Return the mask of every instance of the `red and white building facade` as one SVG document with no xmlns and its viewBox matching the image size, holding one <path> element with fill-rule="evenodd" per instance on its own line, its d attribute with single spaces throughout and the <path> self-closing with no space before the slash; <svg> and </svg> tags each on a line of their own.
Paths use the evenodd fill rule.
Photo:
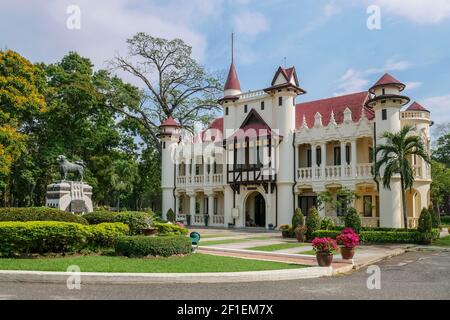
<svg viewBox="0 0 450 320">
<path fill-rule="evenodd" d="M 305 215 L 311 207 L 316 205 L 318 193 L 328 190 L 336 197 L 341 188 L 348 188 L 356 192 L 360 197 L 354 204 L 366 226 L 403 227 L 400 177 L 393 177 L 390 190 L 384 189 L 382 184 L 374 175 L 374 149 L 384 141 L 379 136 L 386 131 L 395 132 L 408 123 L 414 125 L 429 151 L 431 118 L 428 110 L 402 93 L 406 86 L 389 74 L 383 75 L 378 82 L 366 91 L 309 102 L 302 102 L 305 91 L 300 86 L 295 68 L 278 68 L 270 85 L 262 90 L 242 93 L 234 63 L 229 71 L 223 97 L 219 102 L 223 110 L 223 117 L 215 119 L 209 127 L 193 138 L 184 139 L 183 130 L 176 120 L 169 118 L 161 125 L 160 136 L 163 144 L 162 171 L 163 215 L 170 209 L 176 212 L 178 220 L 186 221 L 188 214 L 192 225 L 205 225 L 205 215 L 209 216 L 207 225 L 221 227 L 248 227 L 277 228 L 281 225 L 290 223 L 295 208 L 301 208 Z M 419 158 L 409 159 L 414 169 L 415 180 L 413 188 L 406 192 L 406 197 L 409 227 L 416 227 L 422 207 L 428 207 L 430 201 L 431 167 Z M 338 221 L 341 215 L 341 209 L 324 206 L 320 211 L 321 216 L 326 216 Z"/>
</svg>

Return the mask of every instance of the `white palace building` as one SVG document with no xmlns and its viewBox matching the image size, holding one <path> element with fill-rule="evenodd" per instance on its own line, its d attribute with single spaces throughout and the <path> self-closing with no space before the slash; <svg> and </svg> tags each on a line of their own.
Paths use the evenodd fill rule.
<svg viewBox="0 0 450 320">
<path fill-rule="evenodd" d="M 410 99 L 402 93 L 406 86 L 387 73 L 367 91 L 314 101 L 297 103 L 299 96 L 306 93 L 300 86 L 295 68 L 278 68 L 269 87 L 262 90 L 242 93 L 235 66 L 232 62 L 223 95 L 219 102 L 223 110 L 223 117 L 215 119 L 209 127 L 194 137 L 184 134 L 180 125 L 171 117 L 160 125 L 160 138 L 162 142 L 162 179 L 163 215 L 171 208 L 176 214 L 178 220 L 185 221 L 189 214 L 191 224 L 201 226 L 205 224 L 205 215 L 209 216 L 209 227 L 246 227 L 277 228 L 283 224 L 290 224 L 295 208 L 301 208 L 304 214 L 316 204 L 318 193 L 328 190 L 336 196 L 338 190 L 344 187 L 355 191 L 360 197 L 354 204 L 366 226 L 403 227 L 401 204 L 401 189 L 399 177 L 393 177 L 390 190 L 384 189 L 382 183 L 374 177 L 374 148 L 383 142 L 380 136 L 384 131 L 397 132 L 404 124 L 416 125 L 416 133 L 422 137 L 428 151 L 430 147 L 430 112 L 416 102 L 410 104 Z M 412 189 L 406 192 L 406 197 L 409 227 L 416 227 L 421 210 L 430 204 L 431 169 L 427 163 L 418 158 L 409 159 L 414 169 L 415 181 Z M 338 220 L 341 210 L 327 207 L 320 209 L 320 214 Z"/>
</svg>

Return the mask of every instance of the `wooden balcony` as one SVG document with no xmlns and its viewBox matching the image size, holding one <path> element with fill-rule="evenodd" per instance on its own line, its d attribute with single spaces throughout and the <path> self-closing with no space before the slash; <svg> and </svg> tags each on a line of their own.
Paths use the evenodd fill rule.
<svg viewBox="0 0 450 320">
<path fill-rule="evenodd" d="M 239 166 L 229 166 L 227 175 L 228 183 L 231 184 L 257 184 L 275 182 L 276 180 L 276 172 L 274 168 L 268 167 L 264 167 L 260 165 L 241 165 Z"/>
</svg>

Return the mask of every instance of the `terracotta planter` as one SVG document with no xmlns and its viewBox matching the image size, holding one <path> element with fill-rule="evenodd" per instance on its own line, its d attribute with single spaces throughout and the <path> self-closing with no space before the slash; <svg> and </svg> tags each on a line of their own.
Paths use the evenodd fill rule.
<svg viewBox="0 0 450 320">
<path fill-rule="evenodd" d="M 331 266 L 333 259 L 333 255 L 332 253 L 324 252 L 317 252 L 316 254 L 316 258 L 319 265 L 319 266 L 323 267 L 327 267 Z"/>
<path fill-rule="evenodd" d="M 353 259 L 353 258 L 355 254 L 355 247 L 351 248 L 343 247 L 340 248 L 341 255 L 344 260 L 349 260 Z"/>
<path fill-rule="evenodd" d="M 297 241 L 302 243 L 306 241 L 306 234 L 302 233 L 298 233 L 297 231 L 296 235 L 296 239 L 299 240 Z"/>
<path fill-rule="evenodd" d="M 155 235 L 158 231 L 158 229 L 156 228 L 145 228 L 147 229 L 142 229 L 143 234 L 146 236 L 150 236 Z"/>
</svg>

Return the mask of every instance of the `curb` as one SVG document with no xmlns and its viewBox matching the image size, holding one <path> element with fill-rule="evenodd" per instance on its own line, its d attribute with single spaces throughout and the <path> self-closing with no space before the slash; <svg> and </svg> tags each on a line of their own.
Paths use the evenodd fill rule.
<svg viewBox="0 0 450 320">
<path fill-rule="evenodd" d="M 293 280 L 317 278 L 327 276 L 332 276 L 334 272 L 332 268 L 312 267 L 307 268 L 283 270 L 258 271 L 248 272 L 214 273 L 157 273 L 153 274 L 145 273 L 140 274 L 132 273 L 93 273 L 89 272 L 83 273 L 57 272 L 25 271 L 12 271 L 4 270 L 0 271 L 0 282 L 22 282 L 45 283 L 58 283 L 60 284 L 73 282 L 73 276 L 80 276 L 81 284 L 144 284 L 167 283 L 227 283 L 248 282 L 271 281 Z"/>
</svg>

